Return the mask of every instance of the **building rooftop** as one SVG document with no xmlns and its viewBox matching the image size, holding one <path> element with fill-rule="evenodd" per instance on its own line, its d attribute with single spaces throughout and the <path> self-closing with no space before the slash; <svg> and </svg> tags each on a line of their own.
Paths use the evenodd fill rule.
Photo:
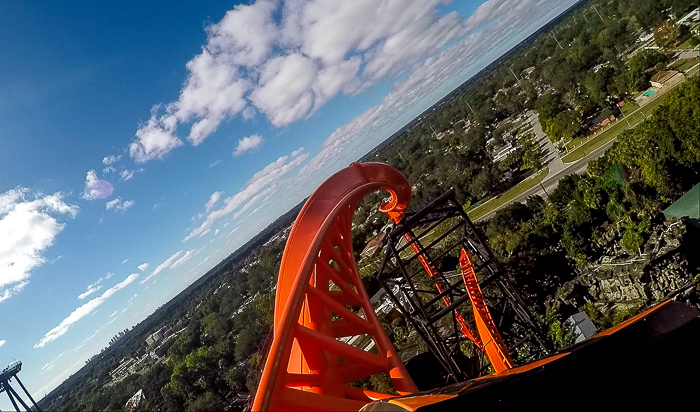
<svg viewBox="0 0 700 412">
<path fill-rule="evenodd" d="M 673 217 L 686 220 L 695 226 L 700 227 L 700 184 L 697 184 L 680 198 L 663 211 L 666 218 Z"/>
<path fill-rule="evenodd" d="M 667 81 L 672 77 L 678 73 L 678 72 L 674 70 L 669 70 L 671 71 L 662 71 L 657 73 L 653 76 L 652 77 L 650 81 L 652 82 L 663 83 Z"/>
</svg>

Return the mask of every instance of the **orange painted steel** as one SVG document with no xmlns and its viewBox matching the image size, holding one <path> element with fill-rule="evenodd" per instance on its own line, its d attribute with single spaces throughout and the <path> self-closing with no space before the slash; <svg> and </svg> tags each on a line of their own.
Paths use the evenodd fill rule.
<svg viewBox="0 0 700 412">
<path fill-rule="evenodd" d="M 435 287 L 439 293 L 443 293 L 444 289 L 444 285 L 437 271 L 427 258 L 415 240 L 415 238 L 409 233 L 405 233 L 404 238 L 411 247 L 414 253 L 418 255 L 418 259 L 425 271 L 435 282 Z M 483 345 L 479 337 L 457 311 L 454 312 L 455 319 L 459 325 L 460 330 L 465 337 L 473 342 L 479 349 L 484 350 Z M 390 218 L 397 224 L 403 216 L 389 215 Z M 451 304 L 450 300 L 447 296 L 443 296 L 442 300 L 447 307 Z"/>
<path fill-rule="evenodd" d="M 514 364 L 495 324 L 491 316 L 482 294 L 478 281 L 476 277 L 473 264 L 466 252 L 462 250 L 460 256 L 460 266 L 466 289 L 471 301 L 475 320 L 481 341 L 483 342 L 484 350 L 495 372 L 498 373 L 513 368 Z"/>
<path fill-rule="evenodd" d="M 418 392 L 380 324 L 357 272 L 351 243 L 351 223 L 357 204 L 370 192 L 383 189 L 391 193 L 391 200 L 380 207 L 383 212 L 402 217 L 410 200 L 410 185 L 399 171 L 387 165 L 375 163 L 353 164 L 328 178 L 308 199 L 292 227 L 282 259 L 276 293 L 273 340 L 253 406 L 253 410 L 357 410 L 370 401 L 387 398 L 392 395 L 363 390 L 347 384 L 380 372 L 388 373 L 397 393 L 403 395 Z M 373 340 L 378 353 L 368 352 L 338 339 L 359 335 Z"/>
</svg>

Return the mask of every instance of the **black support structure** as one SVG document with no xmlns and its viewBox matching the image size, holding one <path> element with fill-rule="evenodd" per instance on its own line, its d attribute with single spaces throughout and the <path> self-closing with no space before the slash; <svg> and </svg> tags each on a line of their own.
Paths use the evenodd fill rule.
<svg viewBox="0 0 700 412">
<path fill-rule="evenodd" d="M 20 411 L 17 401 L 26 411 L 35 410 L 41 412 L 41 410 L 23 384 L 17 375 L 21 369 L 22 365 L 21 361 L 15 361 L 0 372 L 0 393 L 5 392 L 9 398 L 15 409 L 18 412 Z M 12 379 L 15 379 L 22 389 L 33 405 L 34 409 L 30 408 L 27 404 L 15 390 L 10 383 Z"/>
<path fill-rule="evenodd" d="M 460 273 L 457 258 L 462 248 L 471 254 L 483 294 L 495 322 L 516 364 L 521 364 L 541 357 L 549 353 L 540 328 L 517 291 L 475 226 L 450 190 L 416 213 L 409 214 L 389 233 L 384 257 L 375 275 L 394 305 L 404 316 L 409 324 L 425 342 L 427 346 L 444 369 L 447 382 L 460 382 L 486 373 L 482 354 L 468 342 L 460 330 L 455 313 L 459 313 L 464 319 L 473 324 L 473 317 L 470 301 Z M 430 278 L 417 258 L 421 254 L 436 271 L 436 277 Z M 420 253 L 414 253 L 413 247 L 414 242 Z M 436 283 L 440 284 L 442 292 L 437 292 Z M 405 234 L 410 234 L 411 242 L 407 241 Z M 466 356 L 465 352 L 471 352 L 473 356 Z"/>
</svg>

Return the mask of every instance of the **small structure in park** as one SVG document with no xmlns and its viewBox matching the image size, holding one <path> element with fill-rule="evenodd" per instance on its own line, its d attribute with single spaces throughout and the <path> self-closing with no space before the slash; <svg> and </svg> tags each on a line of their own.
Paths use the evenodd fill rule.
<svg viewBox="0 0 700 412">
<path fill-rule="evenodd" d="M 382 233 L 371 239 L 361 253 L 359 257 L 364 258 L 370 256 L 376 253 L 377 251 L 382 249 L 384 243 L 384 239 L 386 234 L 382 232 Z"/>
<path fill-rule="evenodd" d="M 130 412 L 135 410 L 140 404 L 144 399 L 143 389 L 139 389 L 127 402 L 125 406 L 126 410 Z"/>
<path fill-rule="evenodd" d="M 33 410 L 24 401 L 10 384 L 10 379 L 15 379 L 31 402 L 34 406 L 35 410 L 41 412 L 41 410 L 29 393 L 17 375 L 20 371 L 22 366 L 22 361 L 14 361 L 0 372 L 0 393 L 5 391 L 16 411 L 19 412 L 19 408 L 16 402 L 19 402 L 26 411 Z"/>
<path fill-rule="evenodd" d="M 697 184 L 680 198 L 663 211 L 666 218 L 674 217 L 683 220 L 700 229 L 700 184 Z"/>
<path fill-rule="evenodd" d="M 580 312 L 571 316 L 564 322 L 564 326 L 571 331 L 575 343 L 581 342 L 593 336 L 598 332 L 596 327 L 585 312 Z"/>
</svg>

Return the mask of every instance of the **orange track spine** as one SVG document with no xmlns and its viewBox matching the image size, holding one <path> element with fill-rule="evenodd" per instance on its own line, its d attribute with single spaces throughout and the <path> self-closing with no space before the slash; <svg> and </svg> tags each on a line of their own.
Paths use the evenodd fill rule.
<svg viewBox="0 0 700 412">
<path fill-rule="evenodd" d="M 466 252 L 462 249 L 460 257 L 460 265 L 463 279 L 468 294 L 472 303 L 473 311 L 478 331 L 487 356 L 496 373 L 513 368 L 513 362 L 487 307 L 482 292 L 475 274 L 473 264 Z"/>
<path fill-rule="evenodd" d="M 390 395 L 355 388 L 347 384 L 380 372 L 388 373 L 398 394 L 409 394 L 417 391 L 375 314 L 358 274 L 352 249 L 351 226 L 355 209 L 365 195 L 375 190 L 386 189 L 391 195 L 391 201 L 382 206 L 382 211 L 403 215 L 410 199 L 410 186 L 403 175 L 392 167 L 376 163 L 354 164 L 327 179 L 306 202 L 291 230 L 282 260 L 276 293 L 273 340 L 253 406 L 253 411 L 274 410 L 357 410 L 367 403 Z M 378 353 L 357 348 L 338 339 L 362 335 L 373 340 Z"/>
</svg>

